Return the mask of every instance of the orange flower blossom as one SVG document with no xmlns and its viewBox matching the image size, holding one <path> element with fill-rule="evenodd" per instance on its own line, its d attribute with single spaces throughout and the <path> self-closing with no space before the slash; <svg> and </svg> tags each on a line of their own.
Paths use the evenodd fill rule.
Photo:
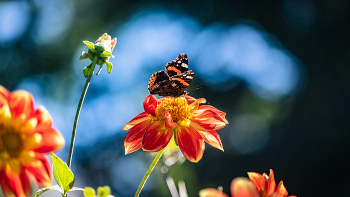
<svg viewBox="0 0 350 197">
<path fill-rule="evenodd" d="M 231 196 L 234 197 L 287 197 L 288 193 L 286 189 L 283 184 L 282 180 L 277 187 L 274 179 L 274 173 L 272 169 L 270 171 L 270 175 L 268 176 L 264 173 L 263 175 L 253 172 L 249 172 L 248 174 L 250 181 L 243 177 L 239 177 L 234 179 L 231 184 Z M 229 197 L 224 193 L 216 189 L 212 188 L 207 188 L 199 191 L 199 197 Z M 297 197 L 295 196 L 288 196 L 291 197 Z"/>
<path fill-rule="evenodd" d="M 125 150 L 125 154 L 131 153 L 141 148 L 145 151 L 152 152 L 156 152 L 165 148 L 174 136 L 177 143 L 184 156 L 191 162 L 198 162 L 202 157 L 205 146 L 204 141 L 217 149 L 224 150 L 219 136 L 216 131 L 222 128 L 228 123 L 225 117 L 225 113 L 209 105 L 205 105 L 199 106 L 199 104 L 207 102 L 204 98 L 196 99 L 187 95 L 179 97 L 167 97 L 157 100 L 155 96 L 150 95 L 145 98 L 143 106 L 145 111 L 135 117 L 128 123 L 124 126 L 123 130 L 131 129 L 126 136 L 124 142 Z"/>
<path fill-rule="evenodd" d="M 34 109 L 34 102 L 32 96 L 27 91 L 20 91 L 10 92 L 2 86 L 0 86 L 0 184 L 3 192 L 6 197 L 23 197 L 30 196 L 31 190 L 31 186 L 29 178 L 39 187 L 45 187 L 51 185 L 51 171 L 50 165 L 44 153 L 57 150 L 64 145 L 64 139 L 59 132 L 52 128 L 51 118 L 45 108 L 41 107 Z"/>
<path fill-rule="evenodd" d="M 283 184 L 283 180 L 282 182 L 281 180 L 276 189 L 276 185 L 274 177 L 274 173 L 272 169 L 270 169 L 270 173 L 269 176 L 265 173 L 261 174 L 253 172 L 248 172 L 249 180 L 253 183 L 260 193 L 260 197 L 287 197 L 288 193 L 286 189 Z M 297 197 L 295 196 L 288 196 L 291 197 Z"/>
<path fill-rule="evenodd" d="M 259 197 L 259 193 L 255 187 L 247 178 L 243 177 L 239 177 L 232 180 L 230 188 L 232 197 Z M 202 190 L 199 192 L 199 197 L 227 197 L 229 196 L 217 189 L 211 188 L 207 188 Z"/>
</svg>

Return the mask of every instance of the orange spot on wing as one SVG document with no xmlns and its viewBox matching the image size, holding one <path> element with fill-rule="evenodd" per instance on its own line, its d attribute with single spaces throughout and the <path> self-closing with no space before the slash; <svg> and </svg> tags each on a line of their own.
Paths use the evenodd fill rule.
<svg viewBox="0 0 350 197">
<path fill-rule="evenodd" d="M 178 69 L 174 67 L 169 67 L 168 66 L 167 71 L 173 71 L 177 73 L 177 75 L 181 74 L 181 71 Z"/>
<path fill-rule="evenodd" d="M 185 86 L 186 86 L 190 85 L 182 79 L 178 78 L 172 78 L 172 80 L 177 80 L 178 81 Z"/>
<path fill-rule="evenodd" d="M 149 82 L 149 88 L 151 88 L 153 86 L 156 79 L 156 75 L 154 74 L 153 74 Z"/>
</svg>

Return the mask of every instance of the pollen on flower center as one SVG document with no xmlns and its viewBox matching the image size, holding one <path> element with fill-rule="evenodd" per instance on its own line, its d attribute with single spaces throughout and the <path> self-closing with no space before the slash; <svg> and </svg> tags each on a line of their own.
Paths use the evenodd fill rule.
<svg viewBox="0 0 350 197">
<path fill-rule="evenodd" d="M 1 144 L 2 144 L 4 150 L 12 157 L 18 157 L 20 153 L 23 149 L 23 142 L 21 137 L 19 133 L 14 132 L 10 131 L 11 132 L 7 132 L 2 135 L 0 135 Z"/>
<path fill-rule="evenodd" d="M 158 105 L 155 113 L 158 120 L 161 120 L 165 111 L 168 110 L 172 117 L 173 121 L 178 123 L 186 119 L 188 119 L 192 118 L 193 114 L 193 113 L 196 109 L 192 108 L 194 107 L 190 105 L 188 105 L 187 100 L 183 97 L 167 97 Z"/>
</svg>

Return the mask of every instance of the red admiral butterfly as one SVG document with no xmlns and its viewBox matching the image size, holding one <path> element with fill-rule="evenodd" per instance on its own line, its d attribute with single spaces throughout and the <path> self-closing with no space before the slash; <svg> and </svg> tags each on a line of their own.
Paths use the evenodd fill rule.
<svg viewBox="0 0 350 197">
<path fill-rule="evenodd" d="M 166 72 L 162 70 L 153 74 L 149 81 L 148 88 L 150 94 L 157 94 L 160 96 L 169 96 L 178 97 L 187 93 L 185 90 L 189 85 L 193 78 L 194 72 L 191 70 L 188 71 L 188 56 L 184 53 L 179 55 L 176 59 L 170 62 L 165 66 Z"/>
</svg>

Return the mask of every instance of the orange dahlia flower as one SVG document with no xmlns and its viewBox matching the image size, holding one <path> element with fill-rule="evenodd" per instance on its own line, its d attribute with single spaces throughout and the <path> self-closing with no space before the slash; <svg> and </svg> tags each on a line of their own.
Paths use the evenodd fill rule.
<svg viewBox="0 0 350 197">
<path fill-rule="evenodd" d="M 253 172 L 249 172 L 248 175 L 251 182 L 253 183 L 260 193 L 260 197 L 287 197 L 288 193 L 286 189 L 283 184 L 283 180 L 282 182 L 281 180 L 276 189 L 276 185 L 274 177 L 274 173 L 272 169 L 270 169 L 270 175 L 268 176 L 267 174 L 263 173 L 262 175 L 258 173 Z M 295 196 L 288 196 L 291 197 L 297 197 Z"/>
<path fill-rule="evenodd" d="M 48 161 L 44 154 L 48 152 L 57 150 L 64 145 L 64 139 L 59 132 L 52 128 L 51 119 L 45 108 L 41 107 L 34 109 L 34 102 L 31 95 L 25 91 L 16 91 L 11 93 L 4 87 L 0 85 L 0 184 L 3 192 L 6 197 L 23 197 L 30 196 L 31 190 L 31 186 L 29 178 L 39 187 L 45 187 L 51 185 L 51 169 Z"/>
<path fill-rule="evenodd" d="M 177 143 L 184 156 L 191 162 L 198 162 L 202 157 L 205 146 L 204 141 L 216 148 L 223 150 L 222 144 L 219 136 L 216 131 L 222 128 L 228 123 L 225 117 L 225 113 L 209 105 L 204 105 L 200 106 L 198 105 L 207 101 L 202 98 L 197 100 L 189 96 L 173 97 L 167 97 L 157 100 L 155 96 L 150 95 L 145 98 L 143 106 L 145 111 L 135 117 L 128 123 L 124 126 L 123 130 L 131 129 L 126 136 L 124 142 L 125 150 L 125 154 L 131 153 L 141 148 L 145 151 L 152 152 L 156 152 L 165 148 L 174 136 Z"/>
<path fill-rule="evenodd" d="M 259 194 L 257 190 L 253 184 L 246 178 L 242 177 L 239 177 L 232 180 L 230 188 L 231 190 L 231 196 L 234 197 L 259 197 Z M 227 195 L 221 191 L 218 190 L 213 188 L 208 188 L 201 190 L 199 193 L 199 197 L 228 197 L 228 195 Z"/>
</svg>

